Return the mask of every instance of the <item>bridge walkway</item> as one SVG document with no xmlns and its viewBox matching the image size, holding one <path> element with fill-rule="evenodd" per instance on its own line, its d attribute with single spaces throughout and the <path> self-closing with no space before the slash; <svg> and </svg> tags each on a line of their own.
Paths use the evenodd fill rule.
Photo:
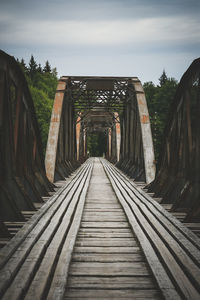
<svg viewBox="0 0 200 300">
<path fill-rule="evenodd" d="M 113 165 L 104 159 L 92 158 L 86 161 L 73 175 L 27 222 L 7 245 L 0 250 L 0 298 L 4 300 L 61 299 L 75 300 L 82 299 L 163 299 L 173 300 L 187 299 L 200 300 L 200 239 L 139 187 Z"/>
<path fill-rule="evenodd" d="M 122 207 L 115 195 L 110 182 L 99 159 L 95 158 L 91 180 L 87 195 L 80 228 L 77 237 L 69 270 L 68 281 L 65 294 L 65 299 L 118 299 L 161 299 L 159 289 L 156 285 L 141 248 L 133 231 L 132 231 Z"/>
</svg>

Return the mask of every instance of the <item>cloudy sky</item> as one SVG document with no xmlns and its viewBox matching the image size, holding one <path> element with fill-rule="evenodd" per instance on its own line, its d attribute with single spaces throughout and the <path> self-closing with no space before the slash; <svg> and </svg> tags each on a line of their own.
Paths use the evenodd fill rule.
<svg viewBox="0 0 200 300">
<path fill-rule="evenodd" d="M 0 48 L 11 55 L 29 61 L 31 54 L 42 64 L 48 59 L 53 67 L 57 67 L 58 75 L 94 75 L 117 76 L 137 76 L 143 81 L 152 81 L 156 84 L 164 68 L 169 76 L 179 80 L 186 69 L 194 59 L 200 56 L 200 0 L 68 0 L 0 0 Z"/>
</svg>

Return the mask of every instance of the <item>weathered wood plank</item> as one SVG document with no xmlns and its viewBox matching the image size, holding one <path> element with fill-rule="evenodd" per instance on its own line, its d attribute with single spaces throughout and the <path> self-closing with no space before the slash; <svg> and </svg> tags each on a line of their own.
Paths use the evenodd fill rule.
<svg viewBox="0 0 200 300">
<path fill-rule="evenodd" d="M 144 255 L 141 254 L 141 252 L 137 253 L 119 253 L 121 254 L 115 253 L 109 253 L 105 254 L 99 253 L 87 253 L 87 256 L 84 252 L 83 254 L 79 253 L 74 253 L 72 259 L 72 261 L 93 262 L 144 262 L 145 260 Z"/>
<path fill-rule="evenodd" d="M 75 247 L 74 249 L 74 253 L 122 253 L 120 254 L 127 253 L 136 253 L 140 252 L 140 248 L 138 247 Z"/>
<path fill-rule="evenodd" d="M 128 228 L 130 227 L 128 223 L 126 222 L 97 222 L 99 223 L 93 222 L 81 222 L 81 228 Z"/>
<path fill-rule="evenodd" d="M 78 238 L 75 245 L 78 247 L 133 247 L 138 246 L 138 242 L 133 239 L 113 239 L 105 240 L 91 239 L 84 238 L 82 239 Z"/>
<path fill-rule="evenodd" d="M 98 298 L 105 299 L 128 299 L 126 298 L 135 299 L 144 299 L 142 300 L 148 299 L 152 299 L 157 300 L 155 299 L 160 299 L 160 293 L 156 290 L 106 290 L 96 289 L 86 290 L 82 290 L 70 289 L 66 294 L 65 299 L 77 299 L 75 298 L 82 299 L 84 298 L 89 299 L 100 299 Z"/>
<path fill-rule="evenodd" d="M 80 228 L 79 231 L 79 233 L 122 233 L 120 234 L 125 233 L 132 233 L 131 229 L 129 228 Z"/>
<path fill-rule="evenodd" d="M 128 232 L 101 232 L 82 232 L 81 234 L 80 230 L 77 238 L 93 238 L 106 239 L 113 238 L 111 239 L 118 238 L 128 238 L 133 237 L 133 234 Z"/>
<path fill-rule="evenodd" d="M 111 289 L 109 290 L 116 289 L 141 289 L 139 290 L 148 289 L 154 289 L 155 287 L 155 282 L 151 279 L 153 278 L 148 277 L 134 276 L 136 277 L 131 276 L 127 277 L 127 276 L 120 277 L 114 276 L 116 277 L 109 277 L 81 276 L 70 276 L 68 281 L 68 285 L 72 288 L 81 289 L 85 288 L 86 289 Z"/>
<path fill-rule="evenodd" d="M 84 276 L 86 274 L 90 276 L 148 276 L 149 274 L 149 269 L 147 268 L 147 264 L 143 262 L 114 262 L 110 263 L 96 262 L 72 262 L 69 270 L 69 274 L 74 276 L 76 275 L 80 276 Z"/>
</svg>

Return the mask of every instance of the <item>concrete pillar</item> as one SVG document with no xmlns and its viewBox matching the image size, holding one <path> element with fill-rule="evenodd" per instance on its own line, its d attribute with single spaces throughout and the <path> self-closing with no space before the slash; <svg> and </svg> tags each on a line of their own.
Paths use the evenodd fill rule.
<svg viewBox="0 0 200 300">
<path fill-rule="evenodd" d="M 116 151 L 117 161 L 119 161 L 120 153 L 120 144 L 121 138 L 120 127 L 120 123 L 119 123 L 120 121 L 119 116 L 117 112 L 114 113 L 115 118 L 115 122 L 116 136 Z"/>
<path fill-rule="evenodd" d="M 49 133 L 46 152 L 45 160 L 45 164 L 46 172 L 48 178 L 52 183 L 54 180 L 55 169 L 58 139 L 62 110 L 64 96 L 66 88 L 66 82 L 60 81 L 58 83 L 57 90 L 60 92 L 57 92 L 55 96 L 53 109 L 51 119 Z"/>
<path fill-rule="evenodd" d="M 79 156 L 80 144 L 80 135 L 81 121 L 80 123 L 81 118 L 79 117 L 77 118 L 76 127 L 76 138 L 77 152 L 77 160 L 79 160 Z"/>
<path fill-rule="evenodd" d="M 110 160 L 111 156 L 111 128 L 109 128 L 108 131 L 108 157 Z"/>
</svg>

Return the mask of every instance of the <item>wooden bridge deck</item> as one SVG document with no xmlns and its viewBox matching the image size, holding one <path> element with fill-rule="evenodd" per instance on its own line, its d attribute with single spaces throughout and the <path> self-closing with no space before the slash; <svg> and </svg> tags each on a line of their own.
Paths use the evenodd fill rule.
<svg viewBox="0 0 200 300">
<path fill-rule="evenodd" d="M 119 298 L 124 299 L 148 298 L 153 299 L 160 299 L 160 293 L 158 288 L 152 279 L 152 275 L 138 242 L 130 226 L 123 210 L 116 196 L 106 175 L 102 165 L 98 159 L 95 159 L 94 167 L 83 213 L 82 219 L 75 246 L 69 271 L 68 281 L 65 295 L 66 299 L 84 299 L 94 299 L 98 298 L 109 299 Z"/>
<path fill-rule="evenodd" d="M 0 298 L 5 299 L 135 299 L 200 299 L 200 242 L 197 236 L 189 230 L 148 195 L 132 182 L 121 172 L 105 160 L 89 159 L 63 187 L 59 189 L 35 215 L 29 220 L 10 242 L 0 251 Z"/>
</svg>

